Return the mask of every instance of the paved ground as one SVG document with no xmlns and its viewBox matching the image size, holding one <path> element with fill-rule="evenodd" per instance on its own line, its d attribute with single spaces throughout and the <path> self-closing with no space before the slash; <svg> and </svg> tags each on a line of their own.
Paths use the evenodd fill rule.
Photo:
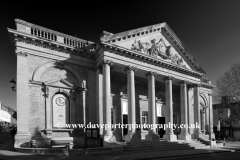
<svg viewBox="0 0 240 160">
<path fill-rule="evenodd" d="M 182 159 L 215 159 L 240 159 L 240 142 L 227 142 L 225 147 L 221 150 L 217 149 L 194 150 L 176 151 L 166 151 L 159 153 L 161 152 L 147 152 L 135 153 L 116 155 L 89 156 L 85 155 L 81 155 L 61 156 L 46 156 L 15 152 L 13 149 L 13 145 L 12 141 L 9 141 L 9 143 L 4 145 L 0 150 L 0 160 L 60 160 L 58 159 L 65 160 L 77 159 L 86 160 L 119 160 L 140 159 L 144 160 L 149 159 Z M 178 157 L 165 158 L 168 156 L 178 156 Z M 236 152 L 231 152 L 229 151 L 233 150 Z M 180 158 L 179 156 L 180 154 L 181 156 Z M 225 149 L 228 148 L 228 150 Z"/>
</svg>

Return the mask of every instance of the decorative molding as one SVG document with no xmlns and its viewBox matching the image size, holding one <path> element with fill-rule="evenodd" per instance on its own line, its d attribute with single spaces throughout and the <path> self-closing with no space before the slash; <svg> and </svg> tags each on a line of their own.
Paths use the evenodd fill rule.
<svg viewBox="0 0 240 160">
<path fill-rule="evenodd" d="M 158 76 L 158 73 L 157 72 L 149 71 L 145 74 L 147 76 L 145 77 L 152 76 L 156 76 L 154 77 Z"/>
<path fill-rule="evenodd" d="M 56 61 L 55 63 L 56 67 L 62 70 L 63 69 L 65 64 L 63 63 L 65 62 L 60 61 Z"/>
<path fill-rule="evenodd" d="M 174 78 L 170 76 L 167 76 L 163 78 L 163 81 L 170 80 L 174 80 Z"/>
<path fill-rule="evenodd" d="M 26 52 L 19 51 L 15 51 L 15 53 L 19 56 L 27 57 L 28 55 L 28 53 Z"/>
<path fill-rule="evenodd" d="M 164 61 L 160 59 L 157 59 L 151 56 L 144 54 L 142 54 L 136 51 L 131 50 L 118 46 L 114 46 L 111 44 L 106 43 L 102 42 L 102 44 L 105 49 L 106 50 L 114 54 L 124 56 L 129 58 L 134 59 L 140 62 L 145 62 L 149 64 L 156 65 L 154 66 L 159 66 L 170 69 L 175 70 L 178 72 L 193 76 L 198 78 L 203 76 L 203 73 L 200 73 L 194 70 L 191 70 L 175 64 Z"/>
<path fill-rule="evenodd" d="M 188 86 L 192 88 L 201 87 L 201 85 L 199 84 L 192 84 Z"/>
<path fill-rule="evenodd" d="M 107 60 L 105 59 L 101 61 L 102 66 L 103 65 L 107 65 L 112 66 L 113 64 L 114 63 L 110 60 Z"/>
<path fill-rule="evenodd" d="M 211 89 L 216 88 L 210 84 L 202 83 L 201 82 L 200 87 L 207 88 L 213 90 Z"/>
<path fill-rule="evenodd" d="M 128 71 L 135 71 L 133 72 L 137 71 L 137 67 L 129 65 L 130 66 L 128 66 L 123 69 L 127 72 Z"/>
<path fill-rule="evenodd" d="M 188 82 L 190 81 L 182 80 L 178 83 L 181 85 L 182 84 L 186 84 L 186 85 L 190 83 Z"/>
</svg>

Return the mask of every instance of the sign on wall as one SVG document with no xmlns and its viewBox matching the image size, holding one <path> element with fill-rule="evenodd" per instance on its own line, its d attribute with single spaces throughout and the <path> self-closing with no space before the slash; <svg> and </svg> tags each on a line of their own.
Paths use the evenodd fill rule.
<svg viewBox="0 0 240 160">
<path fill-rule="evenodd" d="M 11 117 L 10 113 L 7 112 L 3 110 L 0 110 L 0 120 L 6 122 L 11 123 Z"/>
<path fill-rule="evenodd" d="M 53 102 L 53 127 L 60 127 L 58 126 L 64 127 L 64 124 L 69 123 L 69 101 L 67 97 L 62 94 L 58 94 L 54 96 L 53 99 L 52 104 Z"/>
</svg>

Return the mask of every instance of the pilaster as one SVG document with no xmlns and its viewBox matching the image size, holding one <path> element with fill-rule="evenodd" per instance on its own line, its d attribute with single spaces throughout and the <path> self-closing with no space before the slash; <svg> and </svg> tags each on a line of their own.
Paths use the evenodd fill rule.
<svg viewBox="0 0 240 160">
<path fill-rule="evenodd" d="M 15 137 L 15 142 L 14 147 L 20 147 L 21 144 L 25 143 L 30 141 L 31 137 L 29 130 L 29 100 L 28 81 L 28 58 L 27 60 L 28 53 L 24 52 L 16 51 L 17 57 L 17 84 L 16 89 L 17 89 L 16 93 L 17 101 L 17 124 L 18 128 L 17 129 L 17 133 Z"/>
</svg>

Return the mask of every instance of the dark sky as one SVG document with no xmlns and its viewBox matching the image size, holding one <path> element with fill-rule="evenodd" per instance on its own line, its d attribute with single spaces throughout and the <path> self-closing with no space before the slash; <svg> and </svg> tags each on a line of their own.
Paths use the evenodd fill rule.
<svg viewBox="0 0 240 160">
<path fill-rule="evenodd" d="M 53 4 L 41 1 L 22 1 L 18 4 L 14 2 L 11 4 L 0 4 L 0 96 L 0 100 L 4 105 L 16 108 L 16 93 L 11 91 L 9 86 L 9 82 L 12 78 L 16 79 L 16 58 L 7 33 L 7 27 L 15 29 L 14 19 L 17 18 L 54 30 L 71 35 L 76 35 L 80 38 L 91 41 L 96 42 L 99 36 L 103 30 L 108 31 L 112 33 L 116 33 L 163 22 L 167 22 L 176 34 L 187 47 L 198 62 L 207 73 L 207 77 L 211 79 L 213 84 L 215 84 L 216 79 L 229 69 L 232 64 L 240 61 L 240 0 L 185 0 L 131 1 L 112 1 L 107 2 L 101 1 L 101 3 L 79 1 L 76 3 L 64 1 L 64 3 L 57 1 Z"/>
</svg>

